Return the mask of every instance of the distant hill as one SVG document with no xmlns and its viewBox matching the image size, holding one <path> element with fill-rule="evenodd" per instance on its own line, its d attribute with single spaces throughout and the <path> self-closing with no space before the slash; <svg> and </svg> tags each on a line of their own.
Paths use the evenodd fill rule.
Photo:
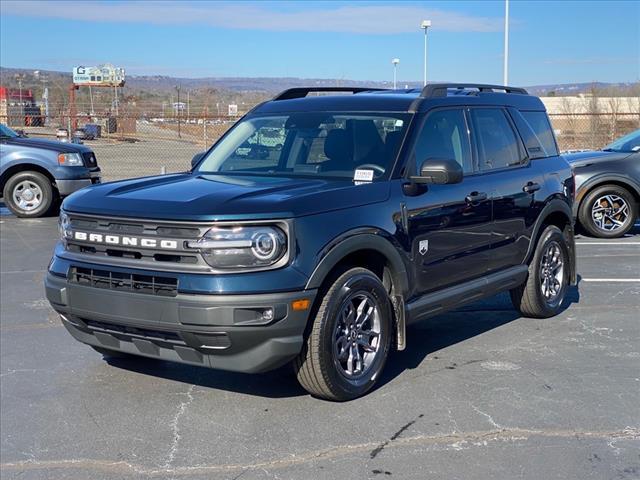
<svg viewBox="0 0 640 480">
<path fill-rule="evenodd" d="M 368 86 L 380 88 L 391 88 L 391 81 L 362 81 L 346 79 L 329 79 L 285 77 L 221 77 L 185 78 L 156 75 L 145 75 L 141 76 L 127 75 L 127 86 L 136 89 L 141 89 L 153 91 L 166 91 L 173 90 L 177 84 L 183 89 L 190 89 L 195 90 L 208 88 L 241 92 L 262 92 L 273 93 L 288 88 L 299 86 Z M 563 95 L 587 92 L 593 88 L 630 87 L 633 83 L 617 83 L 584 82 L 580 83 L 533 85 L 525 86 L 531 93 L 542 95 L 552 92 Z M 35 80 L 32 69 L 0 67 L 0 79 L 3 84 L 13 85 L 17 82 L 13 77 L 17 74 L 22 74 L 26 76 L 25 83 L 28 79 Z M 65 83 L 71 81 L 71 73 L 56 71 L 40 70 L 40 73 L 46 75 L 50 80 Z M 403 87 L 407 85 L 411 88 L 417 88 L 423 84 L 419 81 L 400 81 L 399 86 Z"/>
</svg>

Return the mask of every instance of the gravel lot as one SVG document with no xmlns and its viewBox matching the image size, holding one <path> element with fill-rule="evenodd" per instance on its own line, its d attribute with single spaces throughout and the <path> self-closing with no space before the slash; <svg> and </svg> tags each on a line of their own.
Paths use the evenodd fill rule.
<svg viewBox="0 0 640 480">
<path fill-rule="evenodd" d="M 254 377 L 148 360 L 104 362 L 99 354 L 71 339 L 44 298 L 42 282 L 57 234 L 56 219 L 17 220 L 2 207 L 0 216 L 1 262 L 1 313 L 0 334 L 1 474 L 3 479 L 115 479 L 176 478 L 199 479 L 407 478 L 424 479 L 640 479 L 640 227 L 624 240 L 608 241 L 581 238 L 578 242 L 580 285 L 571 291 L 566 311 L 549 321 L 519 318 L 504 295 L 438 317 L 409 329 L 408 350 L 393 354 L 379 388 L 360 400 L 339 404 L 320 401 L 306 395 L 286 369 Z"/>
</svg>

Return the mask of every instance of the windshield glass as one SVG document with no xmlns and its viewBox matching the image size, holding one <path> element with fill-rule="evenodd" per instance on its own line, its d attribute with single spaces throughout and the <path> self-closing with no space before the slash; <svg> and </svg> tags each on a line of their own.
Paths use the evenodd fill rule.
<svg viewBox="0 0 640 480">
<path fill-rule="evenodd" d="M 18 134 L 6 126 L 2 124 L 0 124 L 0 136 L 2 137 L 6 137 L 13 138 L 18 137 Z"/>
<path fill-rule="evenodd" d="M 374 180 L 384 178 L 389 174 L 408 124 L 408 115 L 390 113 L 382 115 L 355 113 L 304 112 L 269 116 L 260 116 L 248 118 L 237 124 L 209 153 L 196 169 L 200 173 L 226 173 L 260 175 L 311 176 L 324 177 L 354 178 L 355 169 L 368 170 L 364 176 Z"/>
<path fill-rule="evenodd" d="M 640 151 L 640 129 L 623 136 L 610 144 L 606 146 L 603 150 L 606 151 L 631 152 Z"/>
</svg>

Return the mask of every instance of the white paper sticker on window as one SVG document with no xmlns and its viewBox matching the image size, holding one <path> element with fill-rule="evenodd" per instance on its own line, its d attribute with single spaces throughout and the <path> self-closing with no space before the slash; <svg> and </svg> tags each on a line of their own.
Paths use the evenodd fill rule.
<svg viewBox="0 0 640 480">
<path fill-rule="evenodd" d="M 356 182 L 370 182 L 373 180 L 374 176 L 374 171 L 369 169 L 356 169 L 354 173 L 354 179 L 352 179 Z"/>
<path fill-rule="evenodd" d="M 402 121 L 404 120 L 397 119 L 395 122 L 395 126 L 398 127 L 402 127 L 404 122 Z"/>
</svg>

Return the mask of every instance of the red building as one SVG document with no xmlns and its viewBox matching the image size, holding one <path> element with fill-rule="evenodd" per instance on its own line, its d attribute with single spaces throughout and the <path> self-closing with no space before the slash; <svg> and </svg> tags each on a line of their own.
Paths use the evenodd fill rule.
<svg viewBox="0 0 640 480">
<path fill-rule="evenodd" d="M 0 123 L 4 123 L 10 126 L 22 127 L 23 126 L 38 126 L 44 123 L 40 108 L 36 104 L 34 98 L 33 91 L 29 89 L 13 89 L 0 86 Z"/>
</svg>

